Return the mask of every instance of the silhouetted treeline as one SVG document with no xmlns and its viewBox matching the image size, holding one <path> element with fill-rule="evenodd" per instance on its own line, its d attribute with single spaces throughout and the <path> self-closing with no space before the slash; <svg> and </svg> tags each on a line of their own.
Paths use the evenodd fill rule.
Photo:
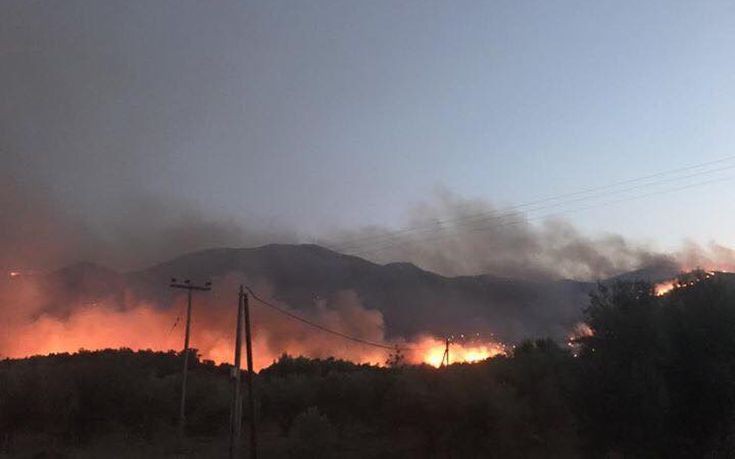
<svg viewBox="0 0 735 459">
<path fill-rule="evenodd" d="M 729 277 L 695 272 L 681 280 L 685 286 L 659 298 L 648 283 L 623 283 L 600 287 L 584 313 L 594 335 L 579 339 L 572 347 L 545 339 L 522 342 L 507 357 L 497 357 L 478 364 L 457 364 L 444 369 L 399 365 L 382 368 L 329 359 L 319 360 L 284 356 L 255 377 L 261 453 L 262 457 L 456 457 L 731 457 L 735 451 L 735 294 Z M 9 457 L 31 457 L 37 453 L 75 457 L 165 457 L 181 453 L 174 436 L 179 397 L 181 356 L 174 353 L 107 351 L 0 361 L 0 448 Z M 185 451 L 190 457 L 226 457 L 231 395 L 230 367 L 194 360 L 191 373 Z"/>
<path fill-rule="evenodd" d="M 639 282 L 603 287 L 592 298 L 585 315 L 595 334 L 583 340 L 580 356 L 575 363 L 577 386 L 574 397 L 580 433 L 590 451 L 599 452 L 615 450 L 632 457 L 731 457 L 735 455 L 735 292 L 732 274 L 720 274 L 713 276 L 703 272 L 693 272 L 680 278 L 683 286 L 664 296 L 653 296 L 649 284 Z"/>
</svg>

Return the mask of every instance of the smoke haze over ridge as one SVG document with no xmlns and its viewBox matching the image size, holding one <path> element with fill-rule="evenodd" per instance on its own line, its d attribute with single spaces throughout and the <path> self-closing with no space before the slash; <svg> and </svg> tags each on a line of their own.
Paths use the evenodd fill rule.
<svg viewBox="0 0 735 459">
<path fill-rule="evenodd" d="M 406 209 L 425 199 L 442 216 L 458 212 L 424 197 L 438 184 L 463 197 L 482 197 L 491 203 L 513 203 L 575 190 L 732 154 L 732 98 L 730 46 L 732 38 L 728 7 L 712 4 L 667 10 L 641 5 L 613 8 L 603 5 L 478 5 L 468 8 L 411 3 L 398 8 L 388 3 L 348 5 L 316 1 L 313 5 L 225 1 L 214 6 L 192 1 L 155 3 L 70 1 L 45 3 L 9 0 L 0 5 L 4 26 L 0 31 L 0 153 L 3 173 L 17 191 L 4 198 L 2 213 L 18 212 L 21 205 L 43 215 L 31 229 L 62 233 L 64 244 L 40 243 L 49 252 L 82 252 L 79 244 L 66 244 L 76 238 L 96 248 L 75 258 L 105 258 L 118 269 L 154 262 L 187 250 L 216 245 L 252 246 L 271 241 L 328 240 L 335 228 L 352 230 L 373 224 L 399 229 Z M 604 231 L 622 235 L 626 241 L 655 240 L 667 248 L 687 237 L 701 245 L 712 239 L 730 246 L 727 185 L 624 206 L 576 215 L 570 221 L 596 242 Z M 571 256 L 586 267 L 561 269 L 564 273 L 589 276 L 627 265 L 640 246 L 605 242 L 629 254 L 612 261 L 580 246 Z M 530 249 L 529 271 L 548 272 L 550 250 Z M 145 259 L 133 260 L 104 246 L 143 246 L 153 239 Z M 556 227 L 541 237 L 571 251 L 570 229 Z M 479 265 L 453 266 L 434 253 L 431 266 L 450 272 L 465 272 Z M 606 28 L 589 27 L 607 17 Z M 161 232 L 178 233 L 168 239 L 156 237 Z M 146 220 L 152 228 L 135 228 Z M 684 207 L 689 218 L 678 218 Z"/>
<path fill-rule="evenodd" d="M 587 236 L 563 218 L 550 218 L 534 223 L 522 211 L 509 212 L 481 199 L 467 199 L 447 191 L 441 191 L 433 198 L 414 207 L 410 212 L 407 227 L 417 229 L 396 232 L 378 227 L 368 228 L 358 231 L 347 231 L 336 239 L 357 242 L 345 244 L 348 253 L 354 253 L 382 262 L 410 261 L 426 269 L 449 276 L 488 274 L 529 279 L 542 278 L 565 278 L 581 280 L 596 280 L 644 267 L 675 262 L 671 256 L 657 252 L 645 244 L 629 241 L 618 235 Z"/>
<path fill-rule="evenodd" d="M 173 318 L 155 302 L 103 299 L 98 308 L 72 301 L 58 311 L 46 311 L 32 290 L 6 279 L 11 271 L 42 275 L 78 261 L 91 261 L 128 274 L 201 249 L 313 242 L 380 263 L 407 262 L 448 277 L 484 275 L 528 281 L 512 293 L 530 299 L 501 305 L 511 312 L 549 291 L 532 286 L 562 279 L 593 281 L 648 267 L 735 269 L 729 220 L 730 188 L 692 189 L 671 199 L 655 199 L 568 216 L 505 215 L 509 205 L 731 155 L 735 142 L 729 122 L 735 113 L 732 95 L 732 30 L 727 7 L 711 4 L 665 9 L 643 5 L 478 4 L 463 9 L 447 4 L 373 2 L 357 4 L 224 1 L 214 5 L 197 2 L 36 2 L 9 0 L 0 3 L 0 163 L 0 267 L 4 280 L 0 311 L 53 335 L 87 327 L 106 316 L 113 331 L 125 320 L 162 325 Z M 376 311 L 345 293 L 337 325 L 381 340 Z M 505 331 L 515 336 L 559 318 L 553 333 L 560 334 L 574 307 L 545 310 L 529 324 L 508 320 Z M 426 274 L 398 264 L 387 278 L 399 278 L 402 267 L 419 278 Z M 329 306 L 316 316 L 330 322 Z M 436 314 L 440 306 L 429 304 L 429 314 Z"/>
<path fill-rule="evenodd" d="M 510 212 L 479 198 L 465 198 L 444 189 L 408 210 L 405 226 L 398 230 L 374 226 L 358 229 L 332 231 L 321 236 L 307 238 L 290 228 L 276 227 L 254 220 L 246 226 L 235 216 L 225 217 L 181 200 L 149 196 L 118 202 L 108 216 L 83 215 L 67 207 L 35 181 L 6 173 L 0 176 L 3 237 L 1 243 L 0 265 L 7 271 L 24 269 L 48 271 L 80 261 L 91 261 L 120 270 L 140 269 L 188 252 L 215 247 L 251 247 L 277 242 L 282 243 L 315 242 L 381 263 L 410 262 L 430 271 L 449 276 L 488 274 L 526 279 L 556 279 L 597 280 L 645 267 L 675 265 L 690 269 L 700 266 L 735 266 L 735 252 L 715 242 L 704 245 L 686 239 L 675 252 L 663 252 L 650 244 L 629 240 L 616 234 L 586 235 L 563 217 L 551 217 L 537 221 L 522 212 Z"/>
</svg>

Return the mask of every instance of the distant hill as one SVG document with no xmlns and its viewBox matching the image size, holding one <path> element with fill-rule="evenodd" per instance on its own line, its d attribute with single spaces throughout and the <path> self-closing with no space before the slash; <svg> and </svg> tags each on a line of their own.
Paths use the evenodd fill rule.
<svg viewBox="0 0 735 459">
<path fill-rule="evenodd" d="M 662 262 L 651 266 L 617 275 L 610 279 L 611 280 L 629 281 L 642 280 L 652 282 L 658 282 L 670 279 L 677 276 L 681 270 L 674 262 Z"/>
<path fill-rule="evenodd" d="M 537 281 L 505 278 L 487 275 L 447 277 L 423 270 L 410 263 L 377 264 L 357 257 L 338 253 L 316 245 L 286 245 L 275 244 L 254 248 L 227 248 L 204 250 L 184 255 L 144 270 L 122 274 L 94 264 L 74 265 L 47 276 L 47 284 L 64 292 L 56 298 L 54 309 L 62 313 L 68 299 L 122 298 L 125 287 L 165 308 L 174 296 L 167 285 L 172 277 L 196 280 L 214 280 L 216 289 L 219 280 L 230 273 L 238 273 L 252 279 L 267 282 L 273 289 L 275 298 L 297 309 L 313 307 L 315 297 L 328 298 L 341 290 L 351 290 L 357 293 L 364 307 L 383 312 L 388 335 L 412 336 L 422 332 L 430 332 L 438 335 L 492 331 L 505 340 L 517 340 L 525 337 L 540 336 L 561 337 L 581 316 L 581 310 L 595 284 L 568 280 L 554 281 Z M 639 271 L 624 278 L 640 276 L 649 280 L 664 273 Z"/>
</svg>

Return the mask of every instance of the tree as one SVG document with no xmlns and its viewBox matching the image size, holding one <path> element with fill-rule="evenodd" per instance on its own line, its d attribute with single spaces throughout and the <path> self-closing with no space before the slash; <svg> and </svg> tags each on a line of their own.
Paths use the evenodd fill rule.
<svg viewBox="0 0 735 459">
<path fill-rule="evenodd" d="M 586 320 L 593 332 L 591 336 L 580 339 L 581 345 L 578 370 L 577 409 L 591 448 L 603 452 L 618 450 L 626 455 L 637 456 L 656 456 L 665 444 L 665 416 L 670 405 L 664 371 L 668 354 L 668 344 L 663 324 L 660 298 L 655 296 L 651 284 L 644 282 L 619 282 L 610 286 L 600 285 L 597 292 L 591 296 L 589 307 L 585 310 Z"/>
</svg>

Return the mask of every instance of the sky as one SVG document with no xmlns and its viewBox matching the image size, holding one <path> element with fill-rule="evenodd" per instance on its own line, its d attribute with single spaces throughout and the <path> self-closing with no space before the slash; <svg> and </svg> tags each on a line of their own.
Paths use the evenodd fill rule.
<svg viewBox="0 0 735 459">
<path fill-rule="evenodd" d="M 217 1 L 48 1 L 6 0 L 0 3 L 0 149 L 5 179 L 49 198 L 52 207 L 96 227 L 176 208 L 196 209 L 197 214 L 263 229 L 284 229 L 306 240 L 343 228 L 377 225 L 401 229 L 411 208 L 444 192 L 508 206 L 735 155 L 735 3 L 722 1 L 487 1 L 483 2 L 377 1 Z M 667 248 L 687 239 L 735 245 L 732 179 L 571 213 L 564 217 L 587 233 L 616 233 Z"/>
</svg>

